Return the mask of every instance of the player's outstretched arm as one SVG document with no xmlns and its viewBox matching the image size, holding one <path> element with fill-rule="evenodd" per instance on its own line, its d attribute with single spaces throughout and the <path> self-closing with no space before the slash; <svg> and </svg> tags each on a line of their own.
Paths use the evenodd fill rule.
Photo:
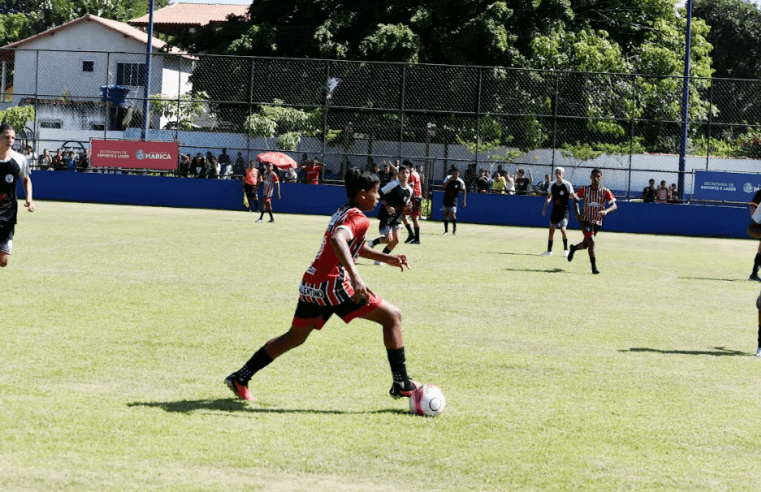
<svg viewBox="0 0 761 492">
<path fill-rule="evenodd" d="M 382 252 L 374 250 L 365 243 L 359 253 L 361 257 L 375 261 L 379 261 L 388 264 L 388 265 L 400 267 L 403 272 L 405 266 L 409 269 L 408 261 L 406 255 L 394 255 L 386 254 Z"/>
</svg>

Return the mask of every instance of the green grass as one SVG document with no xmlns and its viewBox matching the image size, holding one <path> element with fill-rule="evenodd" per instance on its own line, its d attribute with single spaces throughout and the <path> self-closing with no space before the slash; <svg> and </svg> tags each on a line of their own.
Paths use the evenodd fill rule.
<svg viewBox="0 0 761 492">
<path fill-rule="evenodd" d="M 757 245 L 754 241 L 600 233 L 598 275 L 593 277 L 584 251 L 570 265 L 562 256 L 558 234 L 554 257 L 539 257 L 546 244 L 546 230 L 459 224 L 458 235 L 441 236 L 441 223 L 422 222 L 422 246 L 399 245 L 398 251 L 408 254 L 413 268 L 405 272 L 360 260 L 360 271 L 372 290 L 401 308 L 409 373 L 417 379 L 439 385 L 448 397 L 447 412 L 433 420 L 410 415 L 406 402 L 389 399 L 390 373 L 379 327 L 361 320 L 346 325 L 334 318 L 319 333 L 257 375 L 251 385 L 258 402 L 235 401 L 221 381 L 267 340 L 289 328 L 301 275 L 315 255 L 328 218 L 277 214 L 275 224 L 255 224 L 253 213 L 39 202 L 35 214 L 22 212 L 9 268 L 0 271 L 4 304 L 0 348 L 0 490 L 134 491 L 369 490 L 756 490 L 760 481 L 761 361 L 755 358 L 758 285 L 746 280 Z M 573 243 L 581 238 L 577 230 L 568 232 Z"/>
</svg>

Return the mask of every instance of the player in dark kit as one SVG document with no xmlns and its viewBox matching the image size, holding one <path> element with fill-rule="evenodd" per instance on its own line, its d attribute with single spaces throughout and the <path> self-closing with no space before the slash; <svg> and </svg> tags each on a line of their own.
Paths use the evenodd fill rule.
<svg viewBox="0 0 761 492">
<path fill-rule="evenodd" d="M 451 175 L 447 176 L 442 184 L 442 188 L 444 192 L 443 202 L 443 206 L 442 210 L 444 214 L 444 234 L 448 234 L 448 226 L 450 219 L 453 226 L 453 234 L 456 234 L 457 223 L 456 218 L 457 206 L 459 193 L 463 192 L 463 208 L 466 208 L 466 199 L 467 193 L 465 183 L 459 176 L 459 170 L 454 168 Z"/>
<path fill-rule="evenodd" d="M 398 169 L 398 179 L 390 182 L 380 190 L 381 206 L 378 214 L 379 224 L 379 232 L 381 236 L 371 241 L 369 246 L 372 248 L 379 244 L 387 244 L 382 253 L 389 254 L 399 242 L 399 232 L 402 226 L 402 217 L 404 213 L 411 205 L 413 190 L 409 183 L 411 168 L 403 163 Z M 374 264 L 381 264 L 377 260 Z"/>
<path fill-rule="evenodd" d="M 562 236 L 564 247 L 564 257 L 569 255 L 566 230 L 570 214 L 569 199 L 574 196 L 573 188 L 570 182 L 563 180 L 564 168 L 558 167 L 555 171 L 556 180 L 548 189 L 548 195 L 542 210 L 542 216 L 546 215 L 547 208 L 552 201 L 553 206 L 550 218 L 550 225 L 547 249 L 541 256 L 548 256 L 552 255 L 552 251 L 555 229 L 560 229 Z"/>
<path fill-rule="evenodd" d="M 336 211 L 331 218 L 316 258 L 304 275 L 299 290 L 299 299 L 290 330 L 283 334 L 266 342 L 243 367 L 226 378 L 225 383 L 237 397 L 246 400 L 254 400 L 247 385 L 253 375 L 286 352 L 304 343 L 313 330 L 320 330 L 332 315 L 336 314 L 347 323 L 357 317 L 376 322 L 382 326 L 384 343 L 391 368 L 393 381 L 390 393 L 393 398 L 409 397 L 419 384 L 409 379 L 406 370 L 406 364 L 401 327 L 401 314 L 396 307 L 374 294 L 363 281 L 354 262 L 357 256 L 383 262 L 403 269 L 409 266 L 405 255 L 390 255 L 374 251 L 365 244 L 365 237 L 370 222 L 363 212 L 374 210 L 378 200 L 379 178 L 373 173 L 352 168 L 346 172 L 345 183 L 348 203 Z"/>
<path fill-rule="evenodd" d="M 18 209 L 17 186 L 19 177 L 22 181 L 26 197 L 25 204 L 29 212 L 34 212 L 34 205 L 32 197 L 32 183 L 30 177 L 31 172 L 26 158 L 19 153 L 12 150 L 16 135 L 14 130 L 9 124 L 1 124 L 0 129 L 0 267 L 7 267 L 13 247 L 13 240 Z"/>
<path fill-rule="evenodd" d="M 609 190 L 601 185 L 602 172 L 596 168 L 591 171 L 591 184 L 578 189 L 574 201 L 575 214 L 583 232 L 584 240 L 577 245 L 571 245 L 567 261 L 571 262 L 576 250 L 589 249 L 589 256 L 593 274 L 600 273 L 596 266 L 595 243 L 595 238 L 602 225 L 605 216 L 617 209 L 616 199 Z M 579 200 L 584 200 L 583 215 L 579 210 Z"/>
<path fill-rule="evenodd" d="M 758 204 L 761 204 L 761 190 L 757 190 L 750 205 L 751 221 L 747 231 L 750 236 L 761 240 L 761 209 Z M 761 266 L 761 242 L 760 240 L 758 247 L 757 253 L 755 256 L 753 268 L 749 280 L 753 280 L 761 282 L 761 279 L 758 275 L 758 271 Z"/>
</svg>

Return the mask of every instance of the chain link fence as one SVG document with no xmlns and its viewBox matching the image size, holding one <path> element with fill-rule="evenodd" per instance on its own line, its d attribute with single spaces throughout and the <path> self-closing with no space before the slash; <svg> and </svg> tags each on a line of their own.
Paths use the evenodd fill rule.
<svg viewBox="0 0 761 492">
<path fill-rule="evenodd" d="M 409 159 L 421 167 L 428 187 L 435 186 L 456 166 L 471 187 L 481 171 L 514 173 L 523 168 L 536 186 L 561 165 L 574 185 L 587 184 L 591 168 L 603 169 L 606 185 L 623 198 L 638 199 L 649 179 L 677 184 L 680 171 L 682 77 L 524 70 L 506 68 L 239 57 L 157 53 L 150 57 L 150 71 L 145 53 L 16 50 L 2 52 L 2 108 L 32 106 L 35 115 L 18 134 L 21 145 L 31 144 L 37 154 L 74 150 L 78 154 L 88 147 L 91 139 L 144 139 L 179 142 L 182 153 L 192 157 L 229 156 L 232 177 L 239 176 L 258 153 L 274 150 L 285 152 L 298 161 L 317 158 L 323 165 L 323 182 L 338 182 L 348 166 L 373 169 L 384 162 Z M 691 113 L 683 194 L 691 195 L 695 170 L 758 173 L 761 169 L 761 82 L 755 80 L 690 79 Z M 177 170 L 180 175 L 193 176 L 195 169 Z M 149 89 L 149 115 L 145 117 L 147 85 Z"/>
</svg>

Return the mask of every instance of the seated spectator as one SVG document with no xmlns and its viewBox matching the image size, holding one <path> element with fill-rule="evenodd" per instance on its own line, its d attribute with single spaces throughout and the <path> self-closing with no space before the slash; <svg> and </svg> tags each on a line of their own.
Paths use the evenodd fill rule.
<svg viewBox="0 0 761 492">
<path fill-rule="evenodd" d="M 526 177 L 523 169 L 519 168 L 516 175 L 515 180 L 515 190 L 517 194 L 527 194 L 529 190 L 530 183 L 534 180 L 530 170 L 529 171 L 529 177 Z"/>
<path fill-rule="evenodd" d="M 62 150 L 58 149 L 55 154 L 52 158 L 52 163 L 54 170 L 58 171 L 62 171 L 66 170 L 66 166 L 64 162 L 64 157 L 62 154 Z"/>
<path fill-rule="evenodd" d="M 41 170 L 53 170 L 52 156 L 49 153 L 49 149 L 44 149 L 43 154 L 39 157 L 38 164 Z"/>
<path fill-rule="evenodd" d="M 67 156 L 64 160 L 66 171 L 73 172 L 77 171 L 76 170 L 77 159 L 76 159 L 74 151 L 69 151 Z"/>
<path fill-rule="evenodd" d="M 509 172 L 505 171 L 506 190 L 508 194 L 513 195 L 515 194 L 516 187 L 515 186 L 515 182 L 514 178 L 511 177 Z"/>
<path fill-rule="evenodd" d="M 201 153 L 199 152 L 194 159 L 192 163 L 192 169 L 194 173 L 194 177 L 199 178 L 206 178 L 206 163 Z"/>
<path fill-rule="evenodd" d="M 670 189 L 666 185 L 666 181 L 662 180 L 660 185 L 657 189 L 655 199 L 657 203 L 667 203 L 671 199 L 670 194 Z"/>
<path fill-rule="evenodd" d="M 224 175 L 223 169 L 225 172 L 228 165 L 229 167 L 232 163 L 231 157 L 227 153 L 227 149 L 223 148 L 221 153 L 217 159 L 220 165 L 220 176 Z"/>
<path fill-rule="evenodd" d="M 545 174 L 545 180 L 541 183 L 537 185 L 536 185 L 535 189 L 539 195 L 547 195 L 548 193 L 549 188 L 551 185 L 551 178 L 549 174 Z"/>
<path fill-rule="evenodd" d="M 180 176 L 184 177 L 188 176 L 191 170 L 191 160 L 189 155 L 185 154 L 180 154 L 180 161 L 178 167 L 178 171 Z"/>
<path fill-rule="evenodd" d="M 507 183 L 502 173 L 498 171 L 495 175 L 492 186 L 492 191 L 497 194 L 505 194 L 507 187 Z"/>
<path fill-rule="evenodd" d="M 482 170 L 479 174 L 475 181 L 475 188 L 478 193 L 489 193 L 489 182 L 488 171 Z"/>
<path fill-rule="evenodd" d="M 298 182 L 298 175 L 295 169 L 293 168 L 289 168 L 285 171 L 284 176 L 284 181 L 290 183 L 294 183 Z"/>
<path fill-rule="evenodd" d="M 37 164 L 38 159 L 31 146 L 27 145 L 25 148 L 24 156 L 27 160 L 27 163 L 30 168 L 35 168 Z"/>
<path fill-rule="evenodd" d="M 321 173 L 323 168 L 316 157 L 312 161 L 307 163 L 303 168 L 306 173 L 306 184 L 319 184 Z"/>
<path fill-rule="evenodd" d="M 678 195 L 677 191 L 677 187 L 676 183 L 672 183 L 669 189 L 669 194 L 668 203 L 680 203 L 681 201 Z"/>
<path fill-rule="evenodd" d="M 643 189 L 643 202 L 647 203 L 651 203 L 655 202 L 656 191 L 655 184 L 655 180 L 651 178 L 649 181 L 649 186 Z"/>
<path fill-rule="evenodd" d="M 79 158 L 76 166 L 79 172 L 86 172 L 90 167 L 90 158 L 88 150 L 84 149 L 82 154 Z"/>
<path fill-rule="evenodd" d="M 217 158 L 212 155 L 209 162 L 208 161 L 208 166 L 207 179 L 217 179 L 220 174 L 221 168 Z"/>
</svg>

